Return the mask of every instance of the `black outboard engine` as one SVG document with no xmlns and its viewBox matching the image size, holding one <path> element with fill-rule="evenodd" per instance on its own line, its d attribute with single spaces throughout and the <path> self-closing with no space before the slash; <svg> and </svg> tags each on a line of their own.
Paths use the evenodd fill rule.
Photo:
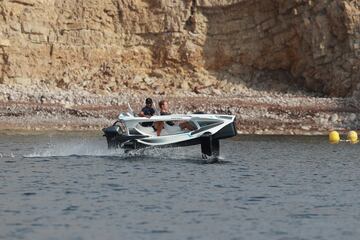
<svg viewBox="0 0 360 240">
<path fill-rule="evenodd" d="M 133 134 L 129 135 L 126 125 L 121 121 L 116 121 L 112 126 L 105 128 L 102 129 L 107 140 L 108 146 L 109 149 L 118 148 L 122 148 L 130 150 L 136 149 L 140 147 L 136 140 L 139 139 L 146 137 L 147 136 Z"/>
<path fill-rule="evenodd" d="M 115 122 L 114 125 L 106 128 L 103 128 L 104 136 L 106 137 L 109 149 L 114 148 L 118 148 L 121 142 L 120 140 L 123 133 L 123 132 L 119 125 L 116 125 L 117 122 Z"/>
</svg>

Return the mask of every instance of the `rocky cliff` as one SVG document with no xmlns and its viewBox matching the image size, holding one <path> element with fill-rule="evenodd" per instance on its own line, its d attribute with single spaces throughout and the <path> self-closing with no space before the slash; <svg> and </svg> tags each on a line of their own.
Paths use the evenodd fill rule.
<svg viewBox="0 0 360 240">
<path fill-rule="evenodd" d="M 157 94 L 172 93 L 180 91 L 196 93 L 207 90 L 237 94 L 245 89 L 266 86 L 286 92 L 291 85 L 297 84 L 311 90 L 333 96 L 350 96 L 359 94 L 360 90 L 360 1 L 354 0 L 175 0 L 0 0 L 0 83 L 8 85 L 16 84 L 31 85 L 41 83 L 66 89 L 76 86 L 87 90 L 113 92 L 129 89 L 152 92 Z"/>
</svg>

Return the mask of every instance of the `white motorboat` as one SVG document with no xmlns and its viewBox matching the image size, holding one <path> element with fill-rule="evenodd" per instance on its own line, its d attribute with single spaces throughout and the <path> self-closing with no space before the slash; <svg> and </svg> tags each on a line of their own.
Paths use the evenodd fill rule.
<svg viewBox="0 0 360 240">
<path fill-rule="evenodd" d="M 205 114 L 177 114 L 158 116 L 153 116 L 149 118 L 135 116 L 132 111 L 120 114 L 117 121 L 111 126 L 103 129 L 104 135 L 107 138 L 108 148 L 122 148 L 126 150 L 132 150 L 149 147 L 162 147 L 185 146 L 200 144 L 201 146 L 202 157 L 205 159 L 217 159 L 220 153 L 220 147 L 219 140 L 235 136 L 237 133 L 235 125 L 235 116 L 231 115 Z M 158 136 L 155 128 L 156 122 L 164 122 L 164 127 L 161 131 L 161 134 Z M 186 122 L 192 126 L 191 130 L 180 128 L 181 122 Z M 165 122 L 170 122 L 176 123 L 171 126 Z"/>
</svg>

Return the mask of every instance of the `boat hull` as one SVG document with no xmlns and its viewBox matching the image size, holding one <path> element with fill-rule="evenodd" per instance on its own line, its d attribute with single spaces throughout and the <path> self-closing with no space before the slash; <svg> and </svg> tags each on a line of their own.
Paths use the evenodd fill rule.
<svg viewBox="0 0 360 240">
<path fill-rule="evenodd" d="M 200 135 L 192 138 L 190 134 L 188 134 L 189 138 L 185 140 L 169 143 L 165 141 L 155 145 L 151 140 L 153 139 L 147 139 L 147 136 L 139 135 L 127 135 L 122 132 L 120 128 L 117 128 L 113 126 L 103 129 L 104 135 L 107 139 L 109 149 L 110 148 L 122 148 L 128 150 L 132 150 L 149 147 L 163 148 L 176 147 L 182 147 L 196 145 L 201 145 L 202 153 L 208 156 L 218 155 L 220 154 L 219 145 L 219 140 L 233 137 L 237 135 L 236 127 L 234 122 L 228 124 L 213 135 L 208 132 L 204 132 Z"/>
<path fill-rule="evenodd" d="M 209 124 L 199 125 L 198 123 L 198 128 L 192 131 L 176 133 L 178 134 L 159 136 L 149 134 L 145 134 L 135 127 L 133 118 L 128 121 L 128 125 L 131 126 L 130 131 L 126 126 L 126 122 L 120 120 L 114 123 L 114 125 L 103 129 L 104 135 L 106 137 L 109 148 L 122 148 L 128 150 L 132 150 L 149 147 L 163 148 L 172 147 L 179 147 L 195 145 L 201 145 L 201 148 L 203 156 L 219 156 L 220 153 L 219 140 L 234 137 L 237 133 L 235 123 L 235 117 L 231 116 L 225 116 L 221 115 L 219 119 L 215 119 L 214 115 L 207 118 L 202 118 L 198 116 L 194 116 L 193 119 L 201 121 L 207 120 L 213 122 Z M 120 123 L 120 126 L 115 124 Z"/>
</svg>

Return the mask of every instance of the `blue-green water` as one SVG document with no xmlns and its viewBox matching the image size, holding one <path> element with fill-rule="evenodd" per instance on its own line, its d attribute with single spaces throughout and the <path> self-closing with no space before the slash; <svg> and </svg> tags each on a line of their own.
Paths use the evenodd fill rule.
<svg viewBox="0 0 360 240">
<path fill-rule="evenodd" d="M 4 134 L 0 135 L 0 239 L 267 239 L 359 239 L 360 209 L 360 145 L 328 145 L 326 137 L 244 137 L 221 142 L 223 161 L 217 164 L 204 164 L 201 160 L 200 148 L 196 146 L 187 148 L 155 149 L 128 156 L 119 151 L 109 152 L 101 135 L 80 133 L 68 135 L 61 133 L 46 133 L 39 135 Z"/>
</svg>

